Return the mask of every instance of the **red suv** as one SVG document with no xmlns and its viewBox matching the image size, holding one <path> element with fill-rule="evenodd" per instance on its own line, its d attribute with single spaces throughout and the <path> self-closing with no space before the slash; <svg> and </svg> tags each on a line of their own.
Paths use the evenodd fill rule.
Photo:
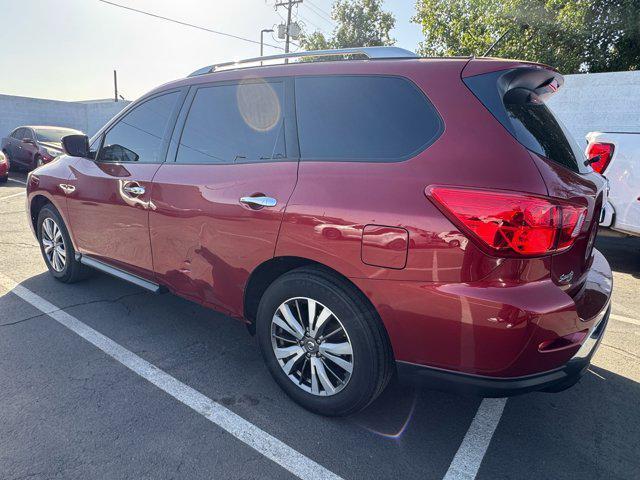
<svg viewBox="0 0 640 480">
<path fill-rule="evenodd" d="M 606 184 L 544 103 L 563 83 L 561 75 L 547 66 L 511 60 L 456 58 L 425 59 L 400 49 L 373 48 L 331 52 L 331 61 L 248 67 L 241 64 L 206 67 L 183 79 L 163 85 L 127 107 L 91 139 L 74 134 L 62 140 L 67 154 L 35 171 L 28 179 L 28 213 L 50 273 L 61 282 L 75 282 L 92 267 L 156 292 L 164 289 L 242 320 L 254 331 L 269 371 L 287 394 L 306 408 L 326 415 L 345 415 L 364 408 L 383 391 L 394 372 L 451 388 L 466 388 L 491 397 L 537 390 L 558 391 L 575 383 L 586 370 L 608 320 L 612 281 L 609 264 L 593 246 Z"/>
</svg>

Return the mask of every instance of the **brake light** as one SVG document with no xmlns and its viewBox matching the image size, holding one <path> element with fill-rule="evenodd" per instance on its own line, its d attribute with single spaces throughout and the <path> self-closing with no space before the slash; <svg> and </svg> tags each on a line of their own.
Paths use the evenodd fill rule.
<svg viewBox="0 0 640 480">
<path fill-rule="evenodd" d="M 586 216 L 586 208 L 548 198 L 507 192 L 445 187 L 431 187 L 428 192 L 445 214 L 464 231 L 480 241 L 480 246 L 489 249 L 490 253 L 506 256 L 518 255 L 533 256 L 548 254 L 567 249 L 571 246 L 580 232 Z"/>
<path fill-rule="evenodd" d="M 605 171 L 609 164 L 613 155 L 614 149 L 614 145 L 609 143 L 592 143 L 588 146 L 587 153 L 588 160 L 594 159 L 598 155 L 599 159 L 591 164 L 592 168 L 597 172 L 602 174 Z"/>
</svg>

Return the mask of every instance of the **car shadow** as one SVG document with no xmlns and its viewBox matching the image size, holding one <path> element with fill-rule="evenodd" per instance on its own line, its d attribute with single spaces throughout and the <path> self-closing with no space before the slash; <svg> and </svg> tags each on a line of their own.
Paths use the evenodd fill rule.
<svg viewBox="0 0 640 480">
<path fill-rule="evenodd" d="M 598 236 L 596 242 L 596 247 L 605 257 L 608 261 L 613 271 L 632 274 L 636 278 L 640 278 L 640 237 L 618 237 Z"/>
<path fill-rule="evenodd" d="M 153 295 L 131 285 L 101 274 L 75 285 L 64 285 L 52 280 L 47 272 L 26 279 L 21 285 L 75 316 L 83 322 L 192 387 L 236 412 L 296 449 L 313 456 L 316 450 L 306 452 L 307 445 L 300 441 L 299 431 L 313 430 L 321 438 L 330 439 L 317 446 L 335 455 L 335 463 L 327 460 L 326 467 L 340 473 L 340 452 L 349 451 L 354 458 L 369 458 L 353 478 L 386 478 L 401 470 L 407 478 L 442 478 L 475 414 L 482 398 L 445 392 L 422 386 L 400 384 L 395 378 L 379 398 L 363 411 L 350 417 L 329 419 L 308 413 L 288 399 L 269 377 L 254 340 L 240 323 L 170 294 Z M 640 478 L 639 460 L 640 424 L 637 420 L 637 402 L 640 397 L 640 384 L 632 379 L 593 365 L 580 383 L 568 390 L 558 393 L 534 393 L 510 398 L 477 478 Z M 28 309 L 12 294 L 0 295 L 3 321 L 27 321 L 37 313 Z"/>
</svg>

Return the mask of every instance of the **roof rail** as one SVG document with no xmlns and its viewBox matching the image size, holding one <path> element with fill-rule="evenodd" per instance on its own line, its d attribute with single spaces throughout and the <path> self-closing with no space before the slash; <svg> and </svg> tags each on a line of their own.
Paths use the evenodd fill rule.
<svg viewBox="0 0 640 480">
<path fill-rule="evenodd" d="M 397 47 L 390 47 L 381 46 L 377 47 L 365 47 L 323 50 L 305 51 L 257 57 L 227 62 L 215 64 L 201 68 L 187 76 L 191 77 L 214 72 L 220 69 L 247 64 L 282 59 L 309 57 L 321 57 L 347 55 L 361 55 L 365 56 L 369 59 L 388 59 L 411 58 L 420 58 L 415 53 L 405 49 Z"/>
</svg>

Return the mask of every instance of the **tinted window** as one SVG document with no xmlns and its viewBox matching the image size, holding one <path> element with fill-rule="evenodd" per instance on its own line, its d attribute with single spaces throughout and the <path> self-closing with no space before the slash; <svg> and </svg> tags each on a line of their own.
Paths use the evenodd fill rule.
<svg viewBox="0 0 640 480">
<path fill-rule="evenodd" d="M 183 129 L 177 154 L 176 161 L 184 163 L 235 163 L 249 161 L 266 161 L 286 157 L 284 127 L 283 83 L 252 82 L 235 85 L 223 85 L 201 88 L 196 93 Z"/>
<path fill-rule="evenodd" d="M 27 138 L 27 133 L 26 129 L 22 128 L 20 128 L 16 130 L 13 136 L 15 138 L 19 140 L 21 140 L 25 138 Z"/>
<path fill-rule="evenodd" d="M 576 143 L 571 135 L 538 96 L 529 90 L 521 88 L 517 88 L 507 92 L 504 98 L 504 104 L 517 139 L 528 148 L 538 154 L 555 161 L 574 171 L 580 171 L 585 159 L 583 152 Z"/>
<path fill-rule="evenodd" d="M 107 132 L 103 145 L 98 155 L 98 161 L 111 162 L 133 162 L 158 163 L 163 161 L 162 157 L 164 141 L 166 137 L 167 129 L 179 96 L 179 92 L 172 92 L 149 100 L 136 107 Z"/>
<path fill-rule="evenodd" d="M 395 77 L 369 76 L 321 76 L 296 78 L 296 104 L 301 154 L 303 159 L 326 159 L 370 161 L 388 161 L 401 160 L 414 155 L 434 141 L 442 131 L 441 119 L 423 93 L 407 80 Z"/>
</svg>

